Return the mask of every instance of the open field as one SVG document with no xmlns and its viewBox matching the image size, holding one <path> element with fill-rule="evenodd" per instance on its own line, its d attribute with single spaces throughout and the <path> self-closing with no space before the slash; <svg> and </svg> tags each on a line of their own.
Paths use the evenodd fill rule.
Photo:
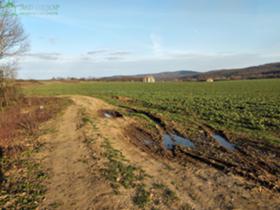
<svg viewBox="0 0 280 210">
<path fill-rule="evenodd" d="M 176 82 L 150 84 L 122 82 L 92 82 L 70 83 L 57 82 L 53 83 L 50 82 L 43 85 L 30 86 L 24 90 L 28 95 L 42 95 L 46 96 L 65 95 L 83 95 L 99 97 L 115 104 L 120 105 L 138 108 L 153 113 L 162 115 L 168 121 L 174 121 L 182 125 L 185 129 L 193 127 L 198 124 L 212 127 L 217 130 L 233 133 L 235 135 L 241 135 L 253 139 L 278 143 L 280 142 L 280 80 L 275 79 L 271 80 L 265 80 L 231 81 L 211 83 L 204 83 L 190 82 L 186 83 Z M 191 129 L 189 135 L 195 134 Z"/>
<path fill-rule="evenodd" d="M 208 83 L 159 83 L 151 84 L 124 82 L 52 82 L 46 81 L 22 83 L 24 93 L 28 95 L 21 104 L 16 104 L 1 112 L 1 163 L 1 185 L 0 203 L 4 208 L 55 209 L 210 209 L 279 209 L 280 177 L 280 107 L 280 80 L 251 80 Z"/>
</svg>

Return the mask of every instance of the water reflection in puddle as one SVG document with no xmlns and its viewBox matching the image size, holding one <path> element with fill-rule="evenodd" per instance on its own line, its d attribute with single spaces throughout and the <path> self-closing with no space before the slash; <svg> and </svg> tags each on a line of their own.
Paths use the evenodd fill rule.
<svg viewBox="0 0 280 210">
<path fill-rule="evenodd" d="M 194 147 L 194 144 L 189 139 L 185 138 L 182 137 L 174 134 L 164 134 L 163 137 L 163 144 L 165 148 L 171 150 L 169 149 L 173 149 L 175 145 L 180 145 L 186 147 Z"/>
<path fill-rule="evenodd" d="M 123 115 L 117 111 L 111 110 L 102 110 L 102 113 L 105 118 L 119 118 L 123 117 Z"/>
<path fill-rule="evenodd" d="M 104 114 L 104 117 L 109 118 L 111 118 L 113 116 L 108 113 L 106 111 Z"/>
<path fill-rule="evenodd" d="M 163 143 L 165 148 L 168 149 L 172 149 L 174 146 L 174 142 L 172 140 L 170 135 L 166 134 L 164 134 L 163 139 Z"/>
<path fill-rule="evenodd" d="M 235 146 L 227 141 L 225 138 L 218 134 L 214 134 L 213 137 L 219 144 L 225 148 L 230 151 L 234 151 L 235 150 Z"/>
</svg>

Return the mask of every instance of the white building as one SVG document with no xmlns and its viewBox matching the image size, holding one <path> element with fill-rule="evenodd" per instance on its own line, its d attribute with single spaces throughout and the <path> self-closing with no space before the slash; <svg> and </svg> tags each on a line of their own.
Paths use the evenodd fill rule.
<svg viewBox="0 0 280 210">
<path fill-rule="evenodd" d="M 152 76 L 147 76 L 143 78 L 143 82 L 148 83 L 155 83 L 155 78 Z"/>
<path fill-rule="evenodd" d="M 210 83 L 215 81 L 211 78 L 209 78 L 205 81 L 207 82 L 211 82 Z"/>
</svg>

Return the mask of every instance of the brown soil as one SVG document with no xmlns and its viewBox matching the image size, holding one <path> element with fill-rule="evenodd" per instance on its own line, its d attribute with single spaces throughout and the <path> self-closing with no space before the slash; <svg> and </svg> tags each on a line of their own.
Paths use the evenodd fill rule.
<svg viewBox="0 0 280 210">
<path fill-rule="evenodd" d="M 154 134 L 141 129 L 140 121 L 132 117 L 122 116 L 109 118 L 103 117 L 104 110 L 117 111 L 117 108 L 98 99 L 82 96 L 70 96 L 74 103 L 67 109 L 63 115 L 52 121 L 47 125 L 51 128 L 57 128 L 55 132 L 41 136 L 40 140 L 45 146 L 39 157 L 43 164 L 49 170 L 49 179 L 46 184 L 48 189 L 44 201 L 39 209 L 139 209 L 132 201 L 135 194 L 135 188 L 120 188 L 120 192 L 116 194 L 109 182 L 103 175 L 102 171 L 106 166 L 107 159 L 104 155 L 103 145 L 105 140 L 109 140 L 113 148 L 121 152 L 128 163 L 145 171 L 148 176 L 144 178 L 143 182 L 148 188 L 154 183 L 160 183 L 172 190 L 176 195 L 177 199 L 168 203 L 162 202 L 153 202 L 156 196 L 152 191 L 149 196 L 151 201 L 143 208 L 152 209 L 204 209 L 279 209 L 280 203 L 278 192 L 263 186 L 254 181 L 229 171 L 220 170 L 190 155 L 184 155 L 184 149 L 176 155 L 162 149 L 160 142 L 156 141 L 152 144 L 143 145 L 142 139 L 157 139 L 159 134 Z M 82 112 L 90 119 L 89 123 L 84 123 L 82 119 Z"/>
</svg>

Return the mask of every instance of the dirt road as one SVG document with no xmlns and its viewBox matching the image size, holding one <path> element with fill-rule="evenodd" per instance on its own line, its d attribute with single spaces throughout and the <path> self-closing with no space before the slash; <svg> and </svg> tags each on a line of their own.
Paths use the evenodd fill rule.
<svg viewBox="0 0 280 210">
<path fill-rule="evenodd" d="M 100 110 L 116 110 L 116 108 L 98 99 L 82 96 L 70 96 L 74 103 L 62 115 L 51 121 L 46 125 L 53 131 L 40 137 L 40 141 L 45 145 L 39 155 L 39 159 L 48 171 L 47 192 L 44 200 L 39 209 L 163 209 L 277 209 L 280 205 L 279 194 L 258 186 L 243 178 L 232 174 L 226 174 L 207 165 L 193 160 L 183 165 L 161 157 L 151 154 L 136 146 L 132 138 L 127 131 L 131 124 L 136 123 L 135 119 L 127 116 L 120 117 L 104 116 Z"/>
</svg>

